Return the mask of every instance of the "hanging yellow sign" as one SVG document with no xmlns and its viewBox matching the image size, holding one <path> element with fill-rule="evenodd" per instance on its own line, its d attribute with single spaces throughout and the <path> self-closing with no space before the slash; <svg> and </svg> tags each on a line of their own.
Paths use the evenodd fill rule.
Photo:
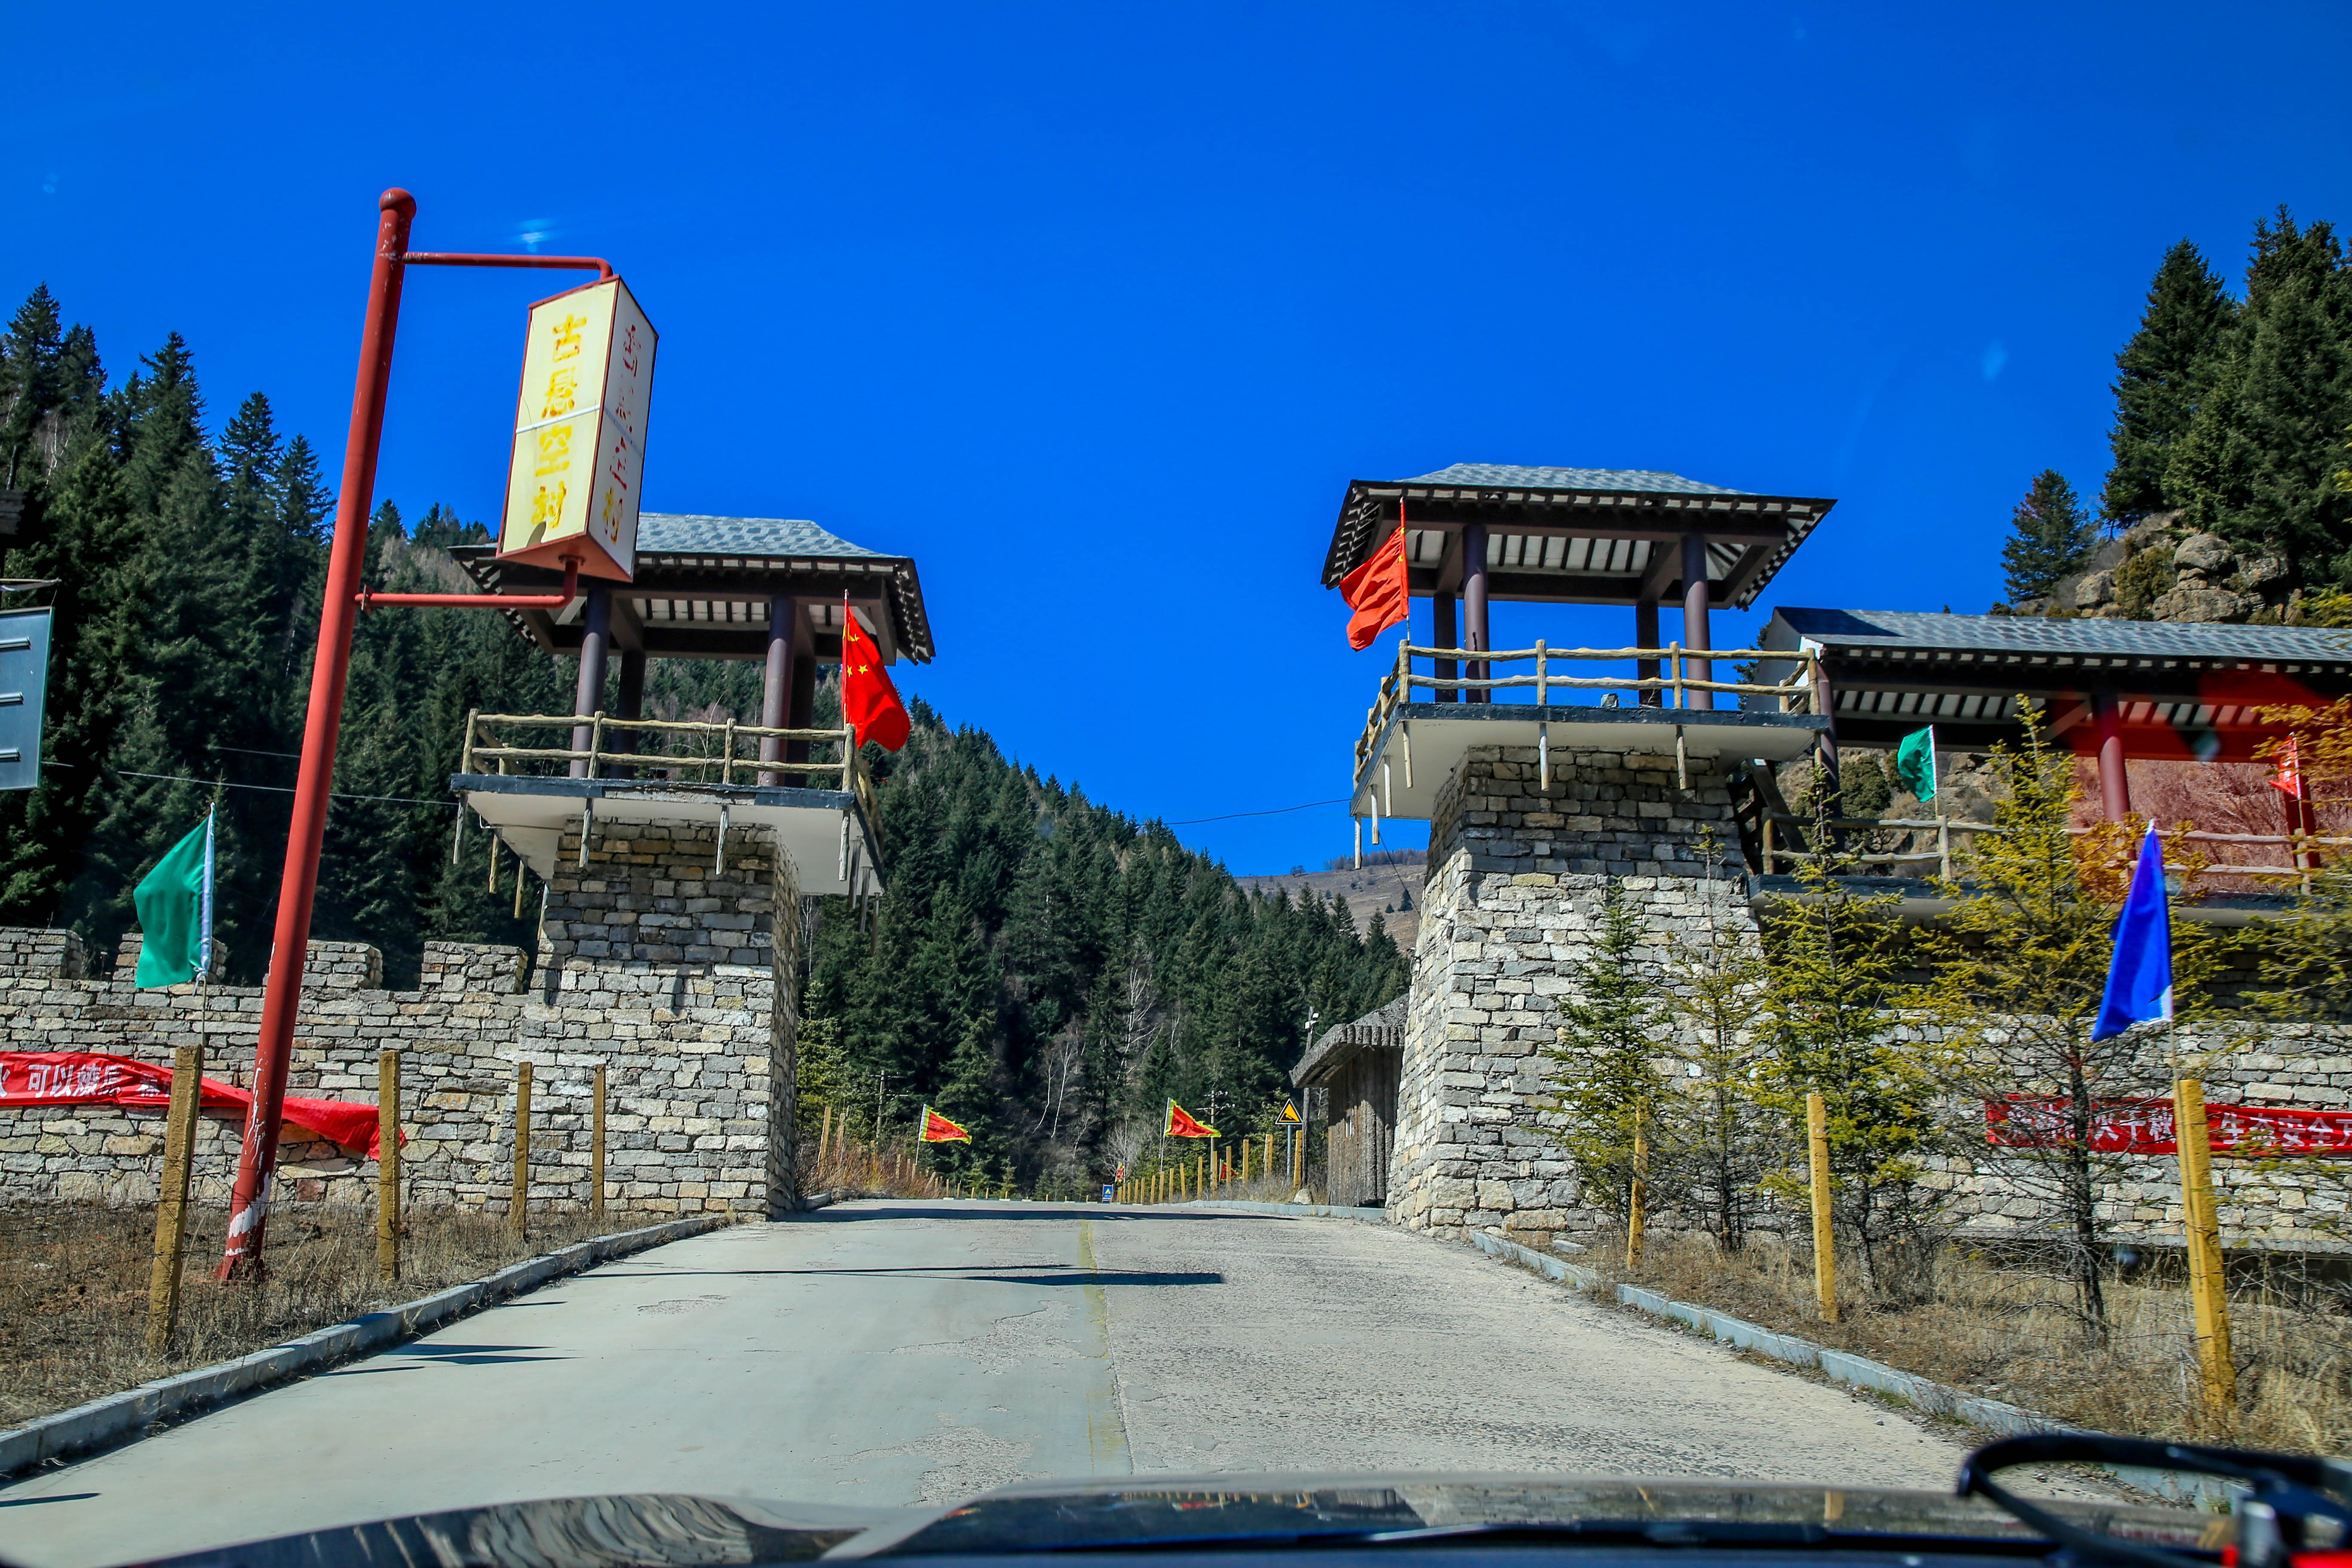
<svg viewBox="0 0 2352 1568">
<path fill-rule="evenodd" d="M 627 581 L 633 576 L 646 416 L 657 337 L 624 284 L 616 277 L 568 291 L 532 305 L 499 549 L 499 557 L 558 568 L 566 557 L 578 556 L 583 574 Z"/>
</svg>

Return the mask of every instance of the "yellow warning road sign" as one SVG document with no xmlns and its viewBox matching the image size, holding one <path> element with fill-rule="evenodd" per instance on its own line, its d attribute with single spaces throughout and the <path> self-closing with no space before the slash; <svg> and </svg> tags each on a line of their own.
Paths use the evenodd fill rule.
<svg viewBox="0 0 2352 1568">
<path fill-rule="evenodd" d="M 1286 1123 L 1299 1123 L 1303 1120 L 1294 1101 L 1286 1100 L 1277 1120 Z"/>
</svg>

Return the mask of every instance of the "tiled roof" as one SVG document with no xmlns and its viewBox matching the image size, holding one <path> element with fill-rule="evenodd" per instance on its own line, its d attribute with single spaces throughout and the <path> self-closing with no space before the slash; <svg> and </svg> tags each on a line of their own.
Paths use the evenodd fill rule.
<svg viewBox="0 0 2352 1568">
<path fill-rule="evenodd" d="M 2066 619 L 1781 607 L 1775 617 L 1802 637 L 1828 647 L 1910 647 L 2083 656 L 2307 662 L 2352 662 L 2352 630 L 2208 623 L 2168 623 L 2086 618 Z"/>
<path fill-rule="evenodd" d="M 1718 495 L 1740 495 L 1748 493 L 1709 485 L 1665 472 L 1643 470 L 1615 470 L 1457 463 L 1439 471 L 1409 479 L 1401 482 L 1551 489 Z"/>
<path fill-rule="evenodd" d="M 642 512 L 635 548 L 642 554 L 695 554 L 782 558 L 843 557 L 885 558 L 883 554 L 840 539 L 812 521 L 803 520 L 739 518 Z"/>
<path fill-rule="evenodd" d="M 1331 1070 L 1366 1048 L 1402 1049 L 1410 998 L 1402 995 L 1356 1020 L 1327 1030 L 1292 1069 L 1293 1084 L 1305 1087 L 1310 1080 Z"/>
</svg>

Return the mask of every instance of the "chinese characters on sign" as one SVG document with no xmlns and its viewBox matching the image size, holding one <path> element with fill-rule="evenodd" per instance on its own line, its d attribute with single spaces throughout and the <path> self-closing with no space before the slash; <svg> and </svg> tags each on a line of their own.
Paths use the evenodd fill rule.
<svg viewBox="0 0 2352 1568">
<path fill-rule="evenodd" d="M 2252 1157 L 2352 1152 L 2352 1112 L 2310 1110 L 2275 1106 L 2208 1103 L 2210 1145 L 2214 1152 Z M 2169 1100 L 2099 1102 L 2089 1128 L 2088 1146 L 2095 1152 L 2133 1154 L 2171 1154 L 2177 1152 L 2172 1103 Z M 1989 1142 L 1998 1147 L 2063 1147 L 2073 1140 L 2067 1103 L 2050 1098 L 2019 1097 L 1985 1101 Z"/>
<path fill-rule="evenodd" d="M 499 544 L 499 557 L 559 568 L 565 556 L 579 555 L 583 574 L 628 580 L 633 574 L 646 412 L 656 337 L 623 282 L 614 278 L 570 291 L 532 306 Z"/>
</svg>

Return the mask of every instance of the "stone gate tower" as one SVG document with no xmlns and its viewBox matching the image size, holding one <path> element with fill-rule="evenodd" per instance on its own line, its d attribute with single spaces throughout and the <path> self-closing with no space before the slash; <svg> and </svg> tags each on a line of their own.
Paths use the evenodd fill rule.
<svg viewBox="0 0 2352 1568">
<path fill-rule="evenodd" d="M 1391 1218 L 1420 1228 L 1501 1227 L 1551 1234 L 1593 1224 L 1539 1107 L 1552 1090 L 1545 1058 L 1574 964 L 1588 954 L 1605 891 L 1614 881 L 1656 941 L 1640 961 L 1655 964 L 1670 939 L 1715 920 L 1752 933 L 1729 780 L 1737 764 L 1791 759 L 1829 745 L 1808 656 L 1783 656 L 1767 677 L 1716 666 L 1707 614 L 1717 604 L 1746 607 L 1833 502 L 1730 491 L 1664 473 L 1461 465 L 1414 479 L 1352 483 L 1342 506 L 1324 574 L 1334 584 L 1404 525 L 1411 595 L 1433 601 L 1430 641 L 1409 627 L 1357 743 L 1352 792 L 1360 834 L 1399 817 L 1430 822 L 1428 877 L 1412 970 L 1385 1200 Z M 1487 605 L 1495 600 L 1631 606 L 1633 647 L 1493 648 Z M 1661 640 L 1658 606 L 1667 598 L 1682 606 L 1679 638 Z"/>
</svg>

